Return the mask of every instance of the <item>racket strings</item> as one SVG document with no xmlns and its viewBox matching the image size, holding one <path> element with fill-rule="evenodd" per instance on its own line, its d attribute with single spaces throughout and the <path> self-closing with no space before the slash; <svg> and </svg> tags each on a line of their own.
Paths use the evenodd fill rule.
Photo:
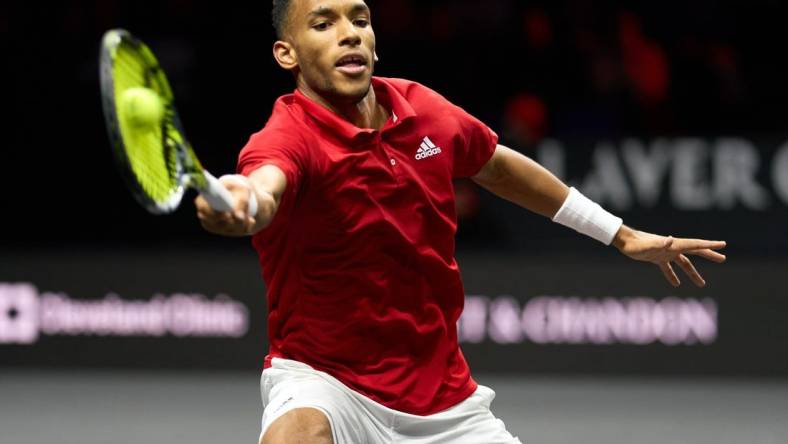
<svg viewBox="0 0 788 444">
<path fill-rule="evenodd" d="M 156 203 L 168 202 L 172 195 L 179 191 L 176 156 L 172 154 L 173 146 L 164 140 L 172 134 L 170 111 L 161 125 L 142 130 L 133 127 L 126 110 L 118 106 L 118 117 L 124 142 L 125 149 L 132 173 L 145 194 Z M 150 88 L 159 94 L 163 102 L 169 102 L 168 91 L 160 83 L 160 71 L 133 46 L 121 44 L 117 49 L 114 66 L 115 94 L 117 100 L 128 88 L 141 87 Z"/>
</svg>

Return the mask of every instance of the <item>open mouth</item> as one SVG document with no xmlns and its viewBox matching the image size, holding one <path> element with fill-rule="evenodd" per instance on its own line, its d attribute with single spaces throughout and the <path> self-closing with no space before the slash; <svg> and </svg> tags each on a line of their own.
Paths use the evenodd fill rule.
<svg viewBox="0 0 788 444">
<path fill-rule="evenodd" d="M 362 73 L 366 70 L 367 64 L 366 58 L 359 54 L 349 54 L 340 58 L 335 65 L 339 71 L 351 75 L 356 75 Z"/>
</svg>

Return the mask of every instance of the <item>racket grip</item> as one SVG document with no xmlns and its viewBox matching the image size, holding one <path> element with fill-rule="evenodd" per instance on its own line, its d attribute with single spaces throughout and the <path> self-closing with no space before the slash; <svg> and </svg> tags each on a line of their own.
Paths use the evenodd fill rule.
<svg viewBox="0 0 788 444">
<path fill-rule="evenodd" d="M 233 209 L 234 205 L 234 200 L 231 194 L 219 180 L 206 171 L 204 171 L 205 176 L 208 186 L 206 190 L 202 191 L 202 195 L 213 209 L 219 211 L 229 211 Z M 255 218 L 258 210 L 258 204 L 255 193 L 250 190 L 249 199 L 247 206 L 248 214 Z M 221 179 L 230 178 L 245 184 L 242 180 L 245 177 L 238 175 L 224 175 Z"/>
<path fill-rule="evenodd" d="M 223 186 L 220 181 L 208 172 L 204 170 L 204 174 L 207 184 L 205 189 L 200 190 L 201 194 L 212 208 L 216 211 L 227 212 L 232 211 L 234 200 L 231 193 Z"/>
<path fill-rule="evenodd" d="M 255 218 L 258 210 L 258 204 L 255 192 L 250 189 L 249 198 L 247 205 L 248 214 Z M 220 177 L 219 181 L 225 180 L 227 179 L 232 180 L 244 186 L 248 186 L 248 181 L 246 177 L 242 175 L 238 174 L 228 174 Z"/>
</svg>

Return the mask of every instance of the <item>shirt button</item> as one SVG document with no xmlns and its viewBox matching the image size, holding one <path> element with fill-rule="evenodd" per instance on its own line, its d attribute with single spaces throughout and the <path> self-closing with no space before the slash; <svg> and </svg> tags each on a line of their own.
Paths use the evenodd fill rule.
<svg viewBox="0 0 788 444">
<path fill-rule="evenodd" d="M 390 161 L 391 165 L 394 166 L 396 165 L 396 160 L 393 158 L 391 158 Z"/>
</svg>

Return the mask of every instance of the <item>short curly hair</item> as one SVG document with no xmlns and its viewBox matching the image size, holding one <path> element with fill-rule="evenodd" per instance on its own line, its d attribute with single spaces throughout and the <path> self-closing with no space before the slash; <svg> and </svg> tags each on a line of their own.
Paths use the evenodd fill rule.
<svg viewBox="0 0 788 444">
<path fill-rule="evenodd" d="M 291 5 L 291 0 L 272 0 L 272 24 L 276 32 L 277 38 L 282 39 L 283 37 L 288 18 L 288 12 Z"/>
</svg>

